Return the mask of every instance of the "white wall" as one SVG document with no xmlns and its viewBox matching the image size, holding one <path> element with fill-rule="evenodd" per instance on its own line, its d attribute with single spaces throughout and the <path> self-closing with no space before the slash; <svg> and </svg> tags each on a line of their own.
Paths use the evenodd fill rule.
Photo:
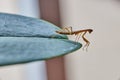
<svg viewBox="0 0 120 80">
<path fill-rule="evenodd" d="M 15 66 L 10 66 L 0 67 L 0 80 L 23 80 L 23 79 L 22 75 L 23 77 L 22 73 L 23 65 L 13 65 Z M 16 2 L 16 0 L 0 0 L 0 12 L 14 13 L 18 13 Z"/>
<path fill-rule="evenodd" d="M 46 66 L 44 61 L 38 61 L 36 62 L 32 62 L 32 63 L 16 65 L 6 66 L 0 67 L 0 80 L 47 80 L 46 70 Z M 0 0 L 0 12 L 4 12 L 11 13 L 19 14 L 27 16 L 36 17 L 38 18 L 40 16 L 39 13 L 39 7 L 38 0 Z"/>
<path fill-rule="evenodd" d="M 119 37 L 120 31 L 120 2 L 117 0 L 60 0 L 61 11 L 62 21 L 62 26 L 73 26 L 73 29 L 78 30 L 78 29 L 91 28 L 94 30 L 92 34 L 90 34 L 86 35 L 86 36 L 91 43 L 88 49 L 88 52 L 84 51 L 81 49 L 73 53 L 66 56 L 65 59 L 65 63 L 67 80 L 120 80 L 120 35 Z M 83 41 L 79 41 L 82 42 L 83 44 Z"/>
<path fill-rule="evenodd" d="M 9 0 L 0 0 L 0 12 L 5 12 L 14 13 L 18 13 L 18 11 L 16 3 L 17 0 L 11 0 L 13 1 Z"/>
</svg>

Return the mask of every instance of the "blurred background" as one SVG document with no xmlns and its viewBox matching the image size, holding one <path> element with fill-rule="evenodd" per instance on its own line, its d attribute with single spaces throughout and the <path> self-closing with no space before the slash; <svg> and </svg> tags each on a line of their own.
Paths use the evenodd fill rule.
<svg viewBox="0 0 120 80">
<path fill-rule="evenodd" d="M 4 12 L 18 14 L 32 17 L 44 19 L 51 22 L 60 27 L 72 26 L 74 30 L 78 30 L 83 29 L 90 28 L 94 30 L 92 34 L 90 34 L 86 35 L 86 37 L 91 43 L 89 47 L 87 52 L 81 49 L 77 51 L 67 55 L 63 57 L 55 58 L 50 60 L 44 61 L 40 61 L 24 64 L 15 65 L 0 67 L 0 80 L 120 80 L 120 35 L 119 37 L 120 31 L 120 0 L 0 0 L 0 12 Z M 69 36 L 70 41 L 71 40 L 75 40 L 75 37 L 71 36 Z M 84 45 L 85 43 L 80 38 L 79 42 L 80 42 Z"/>
</svg>

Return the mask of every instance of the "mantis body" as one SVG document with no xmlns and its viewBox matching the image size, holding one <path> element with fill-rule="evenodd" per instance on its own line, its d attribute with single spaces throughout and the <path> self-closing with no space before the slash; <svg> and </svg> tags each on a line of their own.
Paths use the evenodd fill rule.
<svg viewBox="0 0 120 80">
<path fill-rule="evenodd" d="M 78 41 L 81 35 L 82 37 L 82 38 L 86 43 L 83 48 L 83 50 L 86 46 L 86 51 L 90 43 L 85 37 L 85 35 L 87 32 L 90 33 L 94 31 L 91 29 L 87 29 L 74 31 L 73 32 L 72 27 L 67 28 L 67 27 L 64 28 L 62 28 L 64 29 L 60 31 L 56 31 L 56 33 L 67 35 L 76 35 L 76 41 Z"/>
</svg>

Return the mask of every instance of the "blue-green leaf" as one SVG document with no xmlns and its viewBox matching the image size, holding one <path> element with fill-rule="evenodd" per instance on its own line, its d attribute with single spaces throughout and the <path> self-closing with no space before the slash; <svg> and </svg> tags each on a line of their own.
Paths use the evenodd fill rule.
<svg viewBox="0 0 120 80">
<path fill-rule="evenodd" d="M 80 48 L 81 48 L 82 45 L 79 43 L 72 41 L 68 40 L 67 36 L 65 35 L 58 34 L 54 31 L 59 30 L 61 29 L 58 27 L 46 21 L 39 19 L 28 17 L 17 15 L 12 14 L 0 13 L 0 64 L 1 66 L 6 65 L 22 63 L 34 61 L 39 60 L 44 60 L 60 56 L 70 53 Z"/>
<path fill-rule="evenodd" d="M 58 34 L 54 31 L 61 29 L 59 28 L 55 25 L 44 20 L 34 18 L 28 17 L 17 15 L 2 13 L 0 13 L 0 36 L 11 37 L 9 36 L 14 37 L 45 37 L 49 38 L 47 37 L 60 38 L 67 38 L 67 36 Z"/>
<path fill-rule="evenodd" d="M 38 60 L 44 60 L 59 56 L 61 56 L 74 51 L 80 48 L 81 46 L 81 44 L 77 43 L 64 39 L 60 39 L 44 38 L 36 38 L 20 37 L 1 37 L 0 40 L 0 65 L 12 64 L 19 63 L 28 62 Z"/>
</svg>

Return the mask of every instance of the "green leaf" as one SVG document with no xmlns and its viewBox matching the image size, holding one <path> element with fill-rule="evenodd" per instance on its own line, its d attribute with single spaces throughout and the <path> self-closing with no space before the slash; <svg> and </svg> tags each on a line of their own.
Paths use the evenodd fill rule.
<svg viewBox="0 0 120 80">
<path fill-rule="evenodd" d="M 79 43 L 72 41 L 68 40 L 67 36 L 65 35 L 58 34 L 54 31 L 61 30 L 58 27 L 46 21 L 39 19 L 28 17 L 23 16 L 19 15 L 3 13 L 0 13 L 0 66 L 6 65 L 23 63 L 40 60 L 44 60 L 60 56 L 70 53 L 80 48 L 81 48 L 82 45 Z"/>
</svg>

